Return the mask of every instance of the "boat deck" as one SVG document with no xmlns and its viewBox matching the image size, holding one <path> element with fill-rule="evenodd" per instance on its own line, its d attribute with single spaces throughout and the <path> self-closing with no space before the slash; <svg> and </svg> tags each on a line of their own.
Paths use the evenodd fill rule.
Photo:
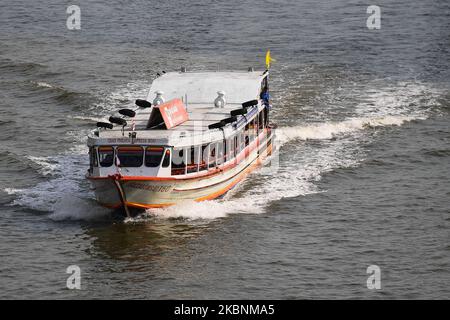
<svg viewBox="0 0 450 320">
<path fill-rule="evenodd" d="M 212 133 L 218 130 L 209 130 L 208 126 L 230 117 L 230 111 L 242 108 L 242 103 L 259 98 L 261 87 L 261 81 L 268 75 L 265 71 L 251 71 L 247 72 L 169 72 L 155 79 L 150 89 L 146 101 L 153 102 L 157 92 L 161 92 L 166 102 L 176 98 L 184 100 L 188 115 L 188 120 L 170 129 L 148 129 L 147 125 L 153 108 L 137 109 L 135 119 L 125 118 L 127 125 L 123 128 L 116 124 L 112 130 L 100 130 L 96 138 L 103 139 L 110 139 L 127 138 L 132 129 L 133 122 L 138 138 L 153 139 L 167 139 L 169 135 L 173 138 L 199 135 Z M 223 108 L 215 108 L 214 101 L 218 95 L 218 91 L 224 91 L 226 103 Z"/>
<path fill-rule="evenodd" d="M 142 109 L 136 112 L 136 116 L 134 117 L 135 129 L 138 133 L 139 137 L 146 138 L 164 138 L 171 134 L 190 134 L 194 132 L 200 132 L 209 131 L 208 126 L 230 116 L 230 111 L 240 108 L 241 104 L 228 104 L 223 108 L 214 108 L 214 106 L 203 104 L 189 104 L 187 108 L 189 120 L 175 127 L 168 129 L 147 129 L 147 123 L 152 109 Z M 122 127 L 116 125 L 112 130 L 102 131 L 100 133 L 100 138 L 118 138 L 122 137 Z M 127 132 L 132 132 L 132 124 L 133 120 L 127 118 L 127 126 L 125 126 L 125 136 L 129 136 Z"/>
<path fill-rule="evenodd" d="M 188 104 L 187 109 L 189 120 L 175 127 L 165 130 L 178 131 L 208 130 L 208 125 L 215 123 L 225 118 L 230 117 L 230 111 L 241 107 L 241 104 L 228 104 L 223 108 L 215 108 L 213 104 L 209 105 L 205 104 Z M 135 118 L 136 130 L 145 130 L 154 131 L 156 130 L 146 128 L 151 111 L 147 110 L 138 112 Z"/>
</svg>

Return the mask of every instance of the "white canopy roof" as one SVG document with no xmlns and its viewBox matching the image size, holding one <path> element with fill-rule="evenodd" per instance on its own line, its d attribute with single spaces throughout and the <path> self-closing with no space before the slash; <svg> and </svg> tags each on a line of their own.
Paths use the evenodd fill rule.
<svg viewBox="0 0 450 320">
<path fill-rule="evenodd" d="M 258 99 L 261 87 L 262 80 L 265 76 L 263 71 L 242 72 L 230 71 L 220 71 L 216 72 L 169 72 L 154 80 L 150 89 L 147 100 L 152 102 L 156 96 L 155 91 L 162 91 L 165 102 L 174 98 L 180 98 L 185 99 L 186 95 L 188 104 L 192 103 L 213 104 L 217 96 L 217 91 L 224 91 L 227 103 L 238 104 L 251 100 Z"/>
</svg>

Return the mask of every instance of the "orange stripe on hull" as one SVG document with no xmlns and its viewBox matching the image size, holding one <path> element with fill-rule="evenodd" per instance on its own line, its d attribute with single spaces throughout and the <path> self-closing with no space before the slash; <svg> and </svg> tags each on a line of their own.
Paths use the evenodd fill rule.
<svg viewBox="0 0 450 320">
<path fill-rule="evenodd" d="M 126 204 L 129 208 L 130 207 L 141 209 L 160 208 L 171 206 L 176 204 L 175 203 L 161 204 L 142 204 L 130 202 L 126 202 Z M 121 207 L 122 207 L 122 203 L 113 204 L 109 204 L 98 202 L 101 206 L 111 209 L 117 209 Z"/>
<path fill-rule="evenodd" d="M 143 209 L 147 209 L 162 208 L 171 206 L 175 205 L 175 203 L 161 204 L 142 204 L 130 202 L 126 202 L 127 206 L 135 208 Z"/>
<path fill-rule="evenodd" d="M 198 202 L 208 200 L 212 200 L 217 198 L 224 194 L 232 188 L 243 179 L 252 171 L 257 167 L 260 165 L 258 158 L 255 163 L 251 165 L 246 169 L 239 174 L 241 175 L 234 180 L 234 181 L 224 188 L 210 195 L 196 199 L 194 200 Z"/>
</svg>

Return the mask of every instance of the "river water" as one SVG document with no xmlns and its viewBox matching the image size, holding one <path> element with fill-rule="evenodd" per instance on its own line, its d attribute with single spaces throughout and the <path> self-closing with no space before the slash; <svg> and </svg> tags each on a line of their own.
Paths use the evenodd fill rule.
<svg viewBox="0 0 450 320">
<path fill-rule="evenodd" d="M 381 29 L 369 30 L 366 25 L 368 3 L 354 0 L 320 1 L 149 1 L 77 1 L 81 11 L 81 30 L 66 29 L 67 8 L 72 2 L 60 1 L 1 0 L 0 11 L 0 298 L 63 299 L 115 298 L 156 299 L 262 298 L 285 299 L 322 298 L 425 299 L 450 298 L 450 236 L 449 231 L 450 209 L 450 3 L 445 0 L 426 1 L 380 0 L 376 3 L 381 9 Z M 187 66 L 190 70 L 264 68 L 264 54 L 268 48 L 276 60 L 271 69 L 272 120 L 278 124 L 279 167 L 255 172 L 223 199 L 148 211 L 128 222 L 96 204 L 84 175 L 88 165 L 86 136 L 98 120 L 105 119 L 117 109 L 132 106 L 136 98 L 144 98 L 157 72 Z M 81 268 L 81 290 L 66 289 L 67 267 L 74 264 Z M 381 290 L 369 290 L 366 284 L 370 264 L 381 269 Z"/>
</svg>

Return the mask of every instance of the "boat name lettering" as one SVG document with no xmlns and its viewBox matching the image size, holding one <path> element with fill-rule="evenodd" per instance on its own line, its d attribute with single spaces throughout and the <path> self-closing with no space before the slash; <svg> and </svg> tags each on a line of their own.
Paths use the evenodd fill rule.
<svg viewBox="0 0 450 320">
<path fill-rule="evenodd" d="M 154 192 L 169 192 L 172 188 L 172 186 L 170 185 L 150 185 L 139 183 L 134 182 L 127 184 L 128 187 L 138 189 L 146 190 Z"/>
<path fill-rule="evenodd" d="M 121 143 L 125 142 L 126 143 L 130 143 L 132 140 L 131 138 L 111 138 L 107 139 L 108 144 L 109 143 Z M 137 138 L 133 140 L 135 142 L 133 143 L 150 143 L 155 141 L 153 139 L 149 139 Z"/>
</svg>

